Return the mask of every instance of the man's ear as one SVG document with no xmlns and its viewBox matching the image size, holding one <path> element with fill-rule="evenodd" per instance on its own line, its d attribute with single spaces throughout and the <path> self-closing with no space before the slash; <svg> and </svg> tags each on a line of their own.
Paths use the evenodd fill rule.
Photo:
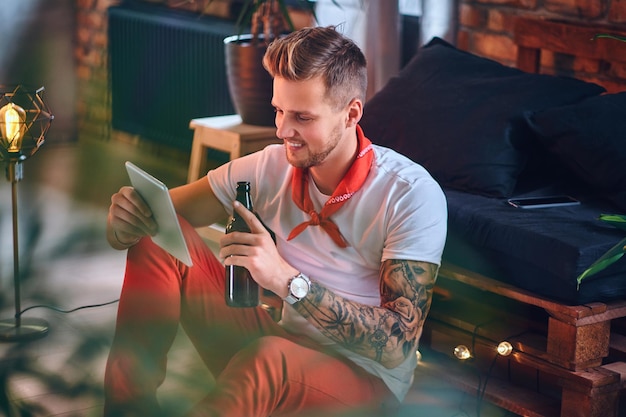
<svg viewBox="0 0 626 417">
<path fill-rule="evenodd" d="M 346 127 L 353 127 L 357 125 L 361 118 L 363 114 L 363 102 L 357 98 L 353 98 L 348 105 L 348 108 L 346 120 Z"/>
</svg>

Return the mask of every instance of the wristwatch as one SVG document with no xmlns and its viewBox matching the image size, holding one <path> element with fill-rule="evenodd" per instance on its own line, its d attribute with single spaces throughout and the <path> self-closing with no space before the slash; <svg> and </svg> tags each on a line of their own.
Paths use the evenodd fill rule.
<svg viewBox="0 0 626 417">
<path fill-rule="evenodd" d="M 292 305 L 299 301 L 307 295 L 309 291 L 310 287 L 310 279 L 305 275 L 299 272 L 299 274 L 290 279 L 288 286 L 289 290 L 289 295 L 283 299 L 291 305 Z"/>
</svg>

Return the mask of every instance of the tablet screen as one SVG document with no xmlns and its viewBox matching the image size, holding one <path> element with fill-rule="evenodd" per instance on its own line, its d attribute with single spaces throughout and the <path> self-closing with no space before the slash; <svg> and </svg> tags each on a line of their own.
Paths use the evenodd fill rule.
<svg viewBox="0 0 626 417">
<path fill-rule="evenodd" d="M 155 220 L 158 226 L 158 231 L 156 235 L 152 237 L 152 241 L 188 266 L 192 266 L 191 258 L 171 199 L 167 187 L 162 182 L 144 171 L 132 163 L 128 161 L 125 164 L 131 183 L 135 189 L 148 205 L 152 211 Z"/>
</svg>

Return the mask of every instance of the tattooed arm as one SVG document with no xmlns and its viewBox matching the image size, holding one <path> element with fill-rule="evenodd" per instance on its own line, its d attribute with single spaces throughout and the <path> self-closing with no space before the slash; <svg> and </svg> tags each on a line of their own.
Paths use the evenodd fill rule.
<svg viewBox="0 0 626 417">
<path fill-rule="evenodd" d="M 438 269 L 437 265 L 431 263 L 402 260 L 387 260 L 381 265 L 380 280 L 381 305 L 377 307 L 354 302 L 335 294 L 313 280 L 308 296 L 292 306 L 327 337 L 356 353 L 374 360 L 389 368 L 393 368 L 401 364 L 409 355 L 414 354 L 422 329 L 423 324 L 429 310 Z"/>
</svg>

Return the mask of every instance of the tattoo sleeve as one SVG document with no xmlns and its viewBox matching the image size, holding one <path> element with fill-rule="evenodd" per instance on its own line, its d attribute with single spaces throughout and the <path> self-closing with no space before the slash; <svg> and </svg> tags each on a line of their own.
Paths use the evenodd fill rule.
<svg viewBox="0 0 626 417">
<path fill-rule="evenodd" d="M 409 355 L 414 353 L 432 300 L 432 293 L 438 270 L 437 265 L 425 262 L 398 260 L 387 260 L 381 265 L 380 276 L 380 306 L 369 306 L 348 300 L 332 292 L 313 280 L 309 294 L 300 302 L 294 305 L 297 311 L 318 328 L 321 332 L 332 340 L 357 353 L 381 363 L 385 367 L 392 368 L 402 363 Z"/>
</svg>

